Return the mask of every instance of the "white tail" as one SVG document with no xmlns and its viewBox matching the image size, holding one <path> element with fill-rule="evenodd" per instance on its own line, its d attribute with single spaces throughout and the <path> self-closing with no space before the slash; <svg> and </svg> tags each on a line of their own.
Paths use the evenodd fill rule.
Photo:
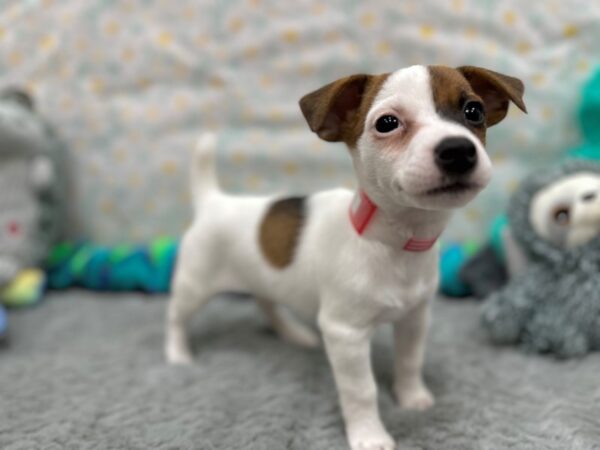
<svg viewBox="0 0 600 450">
<path fill-rule="evenodd" d="M 205 132 L 198 139 L 194 150 L 191 167 L 191 188 L 194 204 L 198 204 L 202 197 L 206 195 L 208 192 L 218 190 L 218 184 L 216 172 L 216 147 L 217 139 L 215 134 L 210 132 Z"/>
</svg>

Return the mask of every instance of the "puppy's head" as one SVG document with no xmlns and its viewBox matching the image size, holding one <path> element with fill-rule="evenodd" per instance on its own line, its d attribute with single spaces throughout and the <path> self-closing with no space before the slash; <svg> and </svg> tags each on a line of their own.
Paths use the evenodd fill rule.
<svg viewBox="0 0 600 450">
<path fill-rule="evenodd" d="M 462 206 L 472 199 L 489 181 L 491 174 L 491 164 L 484 147 L 487 127 L 495 125 L 506 116 L 510 100 L 522 110 L 526 110 L 522 97 L 524 89 L 521 80 L 481 68 L 468 66 L 455 69 L 442 66 L 413 66 L 392 73 L 379 75 L 356 75 L 341 79 L 303 97 L 300 101 L 300 107 L 311 129 L 326 141 L 346 143 L 350 150 L 360 185 L 380 207 L 411 206 L 426 209 L 447 209 Z"/>
</svg>

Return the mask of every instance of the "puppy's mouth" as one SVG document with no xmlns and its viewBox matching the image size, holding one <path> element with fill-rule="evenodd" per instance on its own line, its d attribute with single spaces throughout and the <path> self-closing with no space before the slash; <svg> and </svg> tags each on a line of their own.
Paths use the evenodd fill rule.
<svg viewBox="0 0 600 450">
<path fill-rule="evenodd" d="M 428 190 L 424 192 L 425 197 L 426 196 L 457 195 L 468 193 L 474 191 L 478 189 L 478 186 L 476 184 L 462 181 L 455 181 L 457 182 L 448 183 Z"/>
</svg>

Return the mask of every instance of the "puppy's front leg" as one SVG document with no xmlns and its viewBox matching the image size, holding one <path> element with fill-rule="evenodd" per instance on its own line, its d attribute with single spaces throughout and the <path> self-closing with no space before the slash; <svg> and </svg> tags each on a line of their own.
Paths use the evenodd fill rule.
<svg viewBox="0 0 600 450">
<path fill-rule="evenodd" d="M 394 388 L 398 403 L 402 408 L 421 410 L 429 409 L 434 403 L 434 398 L 424 383 L 422 375 L 422 369 L 424 358 L 425 343 L 429 321 L 429 312 L 430 308 L 429 301 L 423 301 L 398 322 L 394 324 L 395 349 L 395 377 Z"/>
<path fill-rule="evenodd" d="M 349 325 L 341 320 L 325 314 L 319 314 L 319 323 L 328 357 L 331 364 L 338 392 L 342 412 L 345 422 L 347 436 L 352 450 L 391 450 L 395 449 L 395 443 L 385 429 L 380 419 L 377 403 L 377 390 L 370 359 L 370 341 L 372 334 L 372 328 L 357 327 Z"/>
</svg>

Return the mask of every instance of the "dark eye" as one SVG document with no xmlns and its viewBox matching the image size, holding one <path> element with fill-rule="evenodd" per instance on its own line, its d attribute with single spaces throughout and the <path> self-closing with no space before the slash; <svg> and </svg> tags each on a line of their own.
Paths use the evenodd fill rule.
<svg viewBox="0 0 600 450">
<path fill-rule="evenodd" d="M 570 219 L 570 212 L 568 208 L 564 207 L 561 207 L 554 211 L 554 219 L 556 223 L 562 226 L 566 226 L 569 225 Z"/>
<path fill-rule="evenodd" d="M 388 133 L 399 127 L 399 122 L 398 118 L 392 115 L 384 115 L 377 119 L 375 126 L 376 130 L 381 133 Z"/>
<path fill-rule="evenodd" d="M 474 125 L 482 125 L 485 119 L 484 109 L 483 105 L 479 102 L 475 101 L 470 101 L 465 104 L 463 109 L 464 115 L 466 120 L 470 123 Z"/>
<path fill-rule="evenodd" d="M 585 202 L 589 202 L 594 200 L 596 197 L 596 193 L 594 192 L 588 192 L 582 196 L 582 200 Z"/>
</svg>

